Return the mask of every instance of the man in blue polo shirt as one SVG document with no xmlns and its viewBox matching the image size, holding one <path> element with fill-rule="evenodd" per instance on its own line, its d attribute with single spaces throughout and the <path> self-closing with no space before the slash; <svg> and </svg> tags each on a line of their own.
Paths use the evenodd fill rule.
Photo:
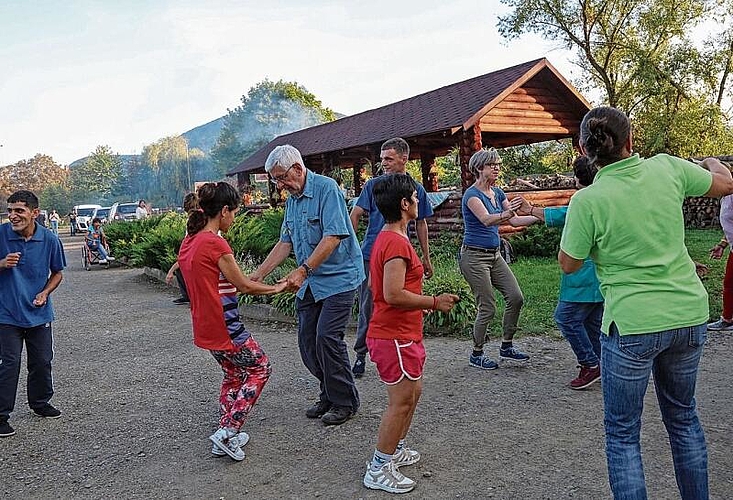
<svg viewBox="0 0 733 500">
<path fill-rule="evenodd" d="M 57 419 L 62 413 L 48 402 L 54 393 L 51 372 L 53 349 L 51 322 L 54 318 L 50 295 L 62 281 L 62 271 L 66 264 L 63 248 L 57 236 L 36 222 L 39 212 L 38 199 L 31 191 L 14 192 L 8 199 L 9 222 L 0 226 L 0 302 L 0 437 L 12 436 L 15 432 L 8 422 L 10 414 L 14 408 L 20 371 L 21 353 L 25 341 L 28 367 L 27 390 L 28 405 L 37 416 Z"/>
<path fill-rule="evenodd" d="M 299 266 L 286 277 L 290 290 L 296 291 L 296 305 L 298 313 L 298 341 L 301 357 L 306 367 L 320 382 L 320 399 L 306 411 L 307 418 L 320 418 L 325 425 L 339 425 L 349 419 L 359 408 L 359 397 L 350 368 L 347 347 L 344 341 L 344 330 L 349 318 L 356 290 L 364 278 L 362 255 L 349 218 L 344 198 L 335 180 L 314 173 L 305 167 L 300 152 L 291 145 L 283 145 L 275 148 L 266 159 L 265 168 L 278 189 L 286 189 L 290 195 L 286 201 L 285 214 L 279 241 L 264 261 L 250 278 L 259 282 L 263 279 L 293 252 Z"/>
<path fill-rule="evenodd" d="M 373 194 L 373 186 L 380 177 L 375 177 L 367 181 L 350 215 L 351 222 L 356 232 L 361 216 L 366 213 L 369 219 L 364 239 L 361 246 L 366 277 L 359 288 L 359 316 L 354 349 L 356 353 L 356 359 L 352 370 L 355 377 L 359 378 L 365 373 L 367 348 L 366 341 L 367 332 L 373 309 L 373 299 L 369 284 L 369 264 L 372 247 L 377 236 L 385 224 L 384 218 L 378 209 Z M 426 278 L 430 278 L 433 273 L 429 252 L 427 217 L 431 217 L 433 213 L 425 188 L 419 183 L 415 181 L 415 187 L 418 199 L 418 214 L 415 228 L 422 255 L 422 261 Z M 406 173 L 406 164 L 409 158 L 410 151 L 408 143 L 404 139 L 397 137 L 384 142 L 381 147 L 380 157 L 381 165 L 386 175 Z"/>
</svg>

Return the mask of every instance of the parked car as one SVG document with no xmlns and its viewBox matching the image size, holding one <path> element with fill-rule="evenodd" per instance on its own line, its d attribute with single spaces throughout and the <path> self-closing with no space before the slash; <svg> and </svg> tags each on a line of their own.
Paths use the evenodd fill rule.
<svg viewBox="0 0 733 500">
<path fill-rule="evenodd" d="M 77 230 L 81 232 L 86 232 L 88 228 L 91 224 L 91 222 L 94 217 L 94 215 L 98 209 L 102 208 L 101 205 L 95 204 L 84 204 L 80 205 L 74 206 L 77 216 L 76 220 Z"/>
<path fill-rule="evenodd" d="M 111 209 L 111 207 L 104 207 L 97 209 L 93 217 L 94 218 L 98 218 L 101 220 L 102 224 L 105 224 L 109 222 L 109 216 Z"/>
<path fill-rule="evenodd" d="M 129 202 L 127 203 L 115 203 L 111 206 L 108 218 L 109 222 L 137 220 L 136 211 L 138 204 L 137 202 Z"/>
</svg>

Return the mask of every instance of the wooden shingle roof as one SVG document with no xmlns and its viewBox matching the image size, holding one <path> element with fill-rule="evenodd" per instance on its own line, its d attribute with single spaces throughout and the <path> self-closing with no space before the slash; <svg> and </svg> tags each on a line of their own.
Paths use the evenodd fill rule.
<svg viewBox="0 0 733 500">
<path fill-rule="evenodd" d="M 526 95 L 539 92 L 541 98 L 528 98 L 533 102 L 548 98 L 556 101 L 556 111 L 569 118 L 569 123 L 579 122 L 583 115 L 590 107 L 588 102 L 543 58 L 527 62 L 450 85 L 384 106 L 313 127 L 278 136 L 242 162 L 227 175 L 261 170 L 269 153 L 278 145 L 290 144 L 298 148 L 309 166 L 320 161 L 327 155 L 334 155 L 338 161 L 359 158 L 371 147 L 377 146 L 387 139 L 398 136 L 406 139 L 412 144 L 423 144 L 424 149 L 445 150 L 456 144 L 455 135 L 460 129 L 467 130 L 476 124 L 487 134 L 494 130 L 507 143 L 506 136 L 514 134 L 512 128 L 521 123 L 510 109 L 501 114 L 508 115 L 509 130 L 491 124 L 497 119 L 490 119 L 485 123 L 487 114 L 501 102 L 511 98 L 514 92 L 524 93 L 517 99 L 527 101 Z M 536 129 L 538 140 L 570 136 L 577 131 L 543 109 L 540 104 L 536 111 L 522 111 L 524 117 L 544 126 Z M 537 142 L 516 137 L 509 143 Z M 521 87 L 529 82 L 533 84 L 528 90 Z M 532 133 L 531 127 L 523 131 Z"/>
</svg>

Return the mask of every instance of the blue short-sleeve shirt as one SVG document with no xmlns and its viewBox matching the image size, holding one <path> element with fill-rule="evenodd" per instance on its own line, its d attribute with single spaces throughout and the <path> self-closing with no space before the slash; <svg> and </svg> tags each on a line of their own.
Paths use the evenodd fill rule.
<svg viewBox="0 0 733 500">
<path fill-rule="evenodd" d="M 363 243 L 361 248 L 364 260 L 369 261 L 372 247 L 379 233 L 385 224 L 385 220 L 381 213 L 378 209 L 373 194 L 373 190 L 375 183 L 383 177 L 381 176 L 367 180 L 361 193 L 355 205 L 368 212 L 369 220 Z M 433 211 L 427 196 L 425 188 L 419 183 L 415 181 L 415 188 L 418 199 L 418 213 L 417 220 L 421 220 L 433 215 Z"/>
<path fill-rule="evenodd" d="M 463 244 L 469 246 L 484 248 L 498 248 L 500 245 L 500 238 L 497 225 L 486 226 L 480 220 L 471 210 L 468 206 L 468 202 L 470 198 L 475 197 L 479 199 L 485 207 L 489 214 L 497 214 L 504 211 L 503 204 L 507 198 L 503 190 L 497 187 L 490 187 L 494 191 L 496 204 L 492 204 L 490 198 L 474 186 L 470 186 L 465 192 L 462 201 L 462 213 L 464 221 L 464 233 Z"/>
<path fill-rule="evenodd" d="M 341 242 L 326 260 L 318 266 L 296 294 L 298 298 L 302 299 L 309 285 L 315 300 L 319 301 L 336 294 L 356 289 L 365 278 L 362 256 L 348 213 L 345 201 L 336 182 L 331 178 L 319 175 L 307 169 L 305 185 L 302 193 L 298 196 L 291 195 L 286 202 L 284 219 L 281 229 L 280 241 L 292 244 L 297 263 L 302 264 L 308 259 L 324 236 L 342 236 Z"/>
<path fill-rule="evenodd" d="M 0 254 L 3 258 L 9 253 L 20 252 L 21 256 L 17 267 L 0 270 L 0 323 L 28 328 L 51 322 L 55 318 L 50 294 L 45 305 L 39 307 L 33 306 L 33 301 L 38 293 L 46 286 L 50 273 L 62 271 L 66 265 L 65 257 L 62 245 L 58 237 L 49 230 L 37 223 L 32 237 L 27 241 L 21 236 L 13 231 L 10 223 L 0 225 Z"/>
</svg>

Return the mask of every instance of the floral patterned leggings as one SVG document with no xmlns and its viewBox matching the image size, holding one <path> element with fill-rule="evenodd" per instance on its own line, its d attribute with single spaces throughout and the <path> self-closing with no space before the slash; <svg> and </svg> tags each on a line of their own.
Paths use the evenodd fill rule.
<svg viewBox="0 0 733 500">
<path fill-rule="evenodd" d="M 262 350 L 256 340 L 250 336 L 245 342 L 235 347 L 234 351 L 210 351 L 224 372 L 220 396 L 220 427 L 235 429 L 238 433 L 249 413 L 259 397 L 271 373 L 271 368 L 268 357 Z"/>
</svg>

